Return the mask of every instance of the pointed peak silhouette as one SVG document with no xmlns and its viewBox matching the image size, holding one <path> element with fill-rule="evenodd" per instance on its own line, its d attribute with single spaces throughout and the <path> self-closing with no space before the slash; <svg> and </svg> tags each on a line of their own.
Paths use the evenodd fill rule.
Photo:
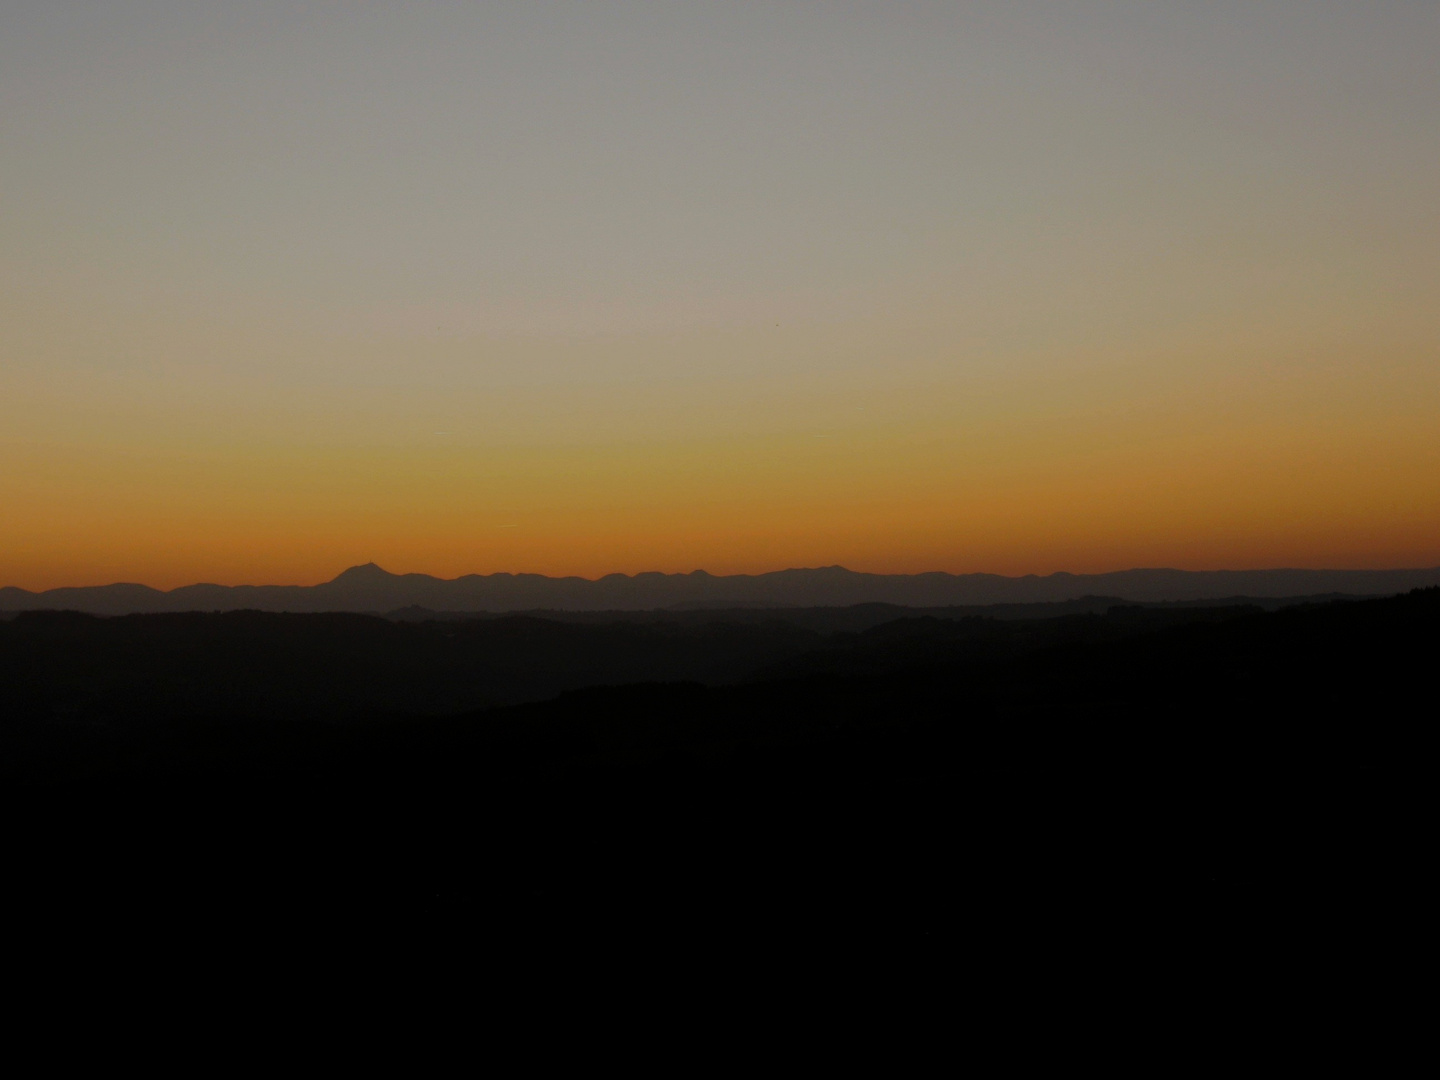
<svg viewBox="0 0 1440 1080">
<path fill-rule="evenodd" d="M 384 570 L 373 562 L 351 567 L 340 573 L 331 583 L 358 583 L 389 580 L 397 576 Z"/>
</svg>

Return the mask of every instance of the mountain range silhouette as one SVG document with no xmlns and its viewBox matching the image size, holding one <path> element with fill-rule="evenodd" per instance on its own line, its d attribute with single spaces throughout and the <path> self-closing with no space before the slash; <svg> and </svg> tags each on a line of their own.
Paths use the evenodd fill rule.
<svg viewBox="0 0 1440 1080">
<path fill-rule="evenodd" d="M 840 566 L 784 570 L 756 575 L 715 576 L 700 569 L 687 574 L 611 574 L 597 579 L 502 573 L 443 579 L 424 574 L 391 574 L 373 563 L 349 568 L 330 581 L 313 586 L 196 584 L 165 591 L 130 583 L 33 591 L 10 587 L 0 588 L 0 611 L 69 610 L 105 615 L 190 611 L 355 612 L 385 613 L 408 608 L 435 612 L 638 611 L 666 609 L 844 607 L 861 603 L 927 607 L 1065 602 L 1098 595 L 1134 602 L 1185 602 L 1245 597 L 1268 598 L 1340 595 L 1379 597 L 1440 584 L 1440 568 L 1389 570 L 1318 570 L 1294 569 L 1195 571 L 1161 568 L 1090 574 L 1060 573 L 1014 577 L 981 573 L 956 575 L 940 572 L 905 575 L 860 574 Z"/>
</svg>

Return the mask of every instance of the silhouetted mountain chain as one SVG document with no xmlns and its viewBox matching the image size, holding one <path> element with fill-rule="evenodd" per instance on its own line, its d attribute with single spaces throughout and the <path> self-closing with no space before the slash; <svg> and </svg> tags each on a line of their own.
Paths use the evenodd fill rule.
<svg viewBox="0 0 1440 1080">
<path fill-rule="evenodd" d="M 346 570 L 333 580 L 314 586 L 225 586 L 199 583 L 166 592 L 135 584 L 56 589 L 35 593 L 16 588 L 0 588 L 0 611 L 72 610 L 105 615 L 184 611 L 388 612 L 419 607 L 432 612 L 617 611 L 699 608 L 841 607 L 865 603 L 925 607 L 1067 602 L 1095 595 L 1135 602 L 1177 602 L 1241 597 L 1270 598 L 1331 594 L 1383 596 L 1440 584 L 1440 568 L 1405 570 L 1310 570 L 1186 571 L 1170 569 L 1138 569 L 1098 575 L 1057 574 L 1017 577 L 983 574 L 880 575 L 854 572 L 839 566 L 786 570 L 758 575 L 715 576 L 700 570 L 687 574 L 611 574 L 596 580 L 528 574 L 469 575 L 449 580 L 422 574 L 395 575 L 369 563 Z"/>
</svg>

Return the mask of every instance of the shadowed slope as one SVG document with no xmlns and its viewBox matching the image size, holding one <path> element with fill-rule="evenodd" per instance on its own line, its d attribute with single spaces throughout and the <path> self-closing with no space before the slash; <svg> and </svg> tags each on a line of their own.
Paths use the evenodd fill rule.
<svg viewBox="0 0 1440 1080">
<path fill-rule="evenodd" d="M 107 691 L 163 705 L 152 684 L 185 687 L 196 671 L 182 643 L 198 625 L 286 627 L 304 637 L 339 633 L 327 679 L 344 686 L 365 666 L 352 635 L 377 632 L 391 648 L 407 627 L 358 617 L 168 616 L 110 621 L 41 614 L 6 623 L 7 688 L 42 655 L 81 666 L 107 650 L 92 635 L 117 629 L 153 660 L 136 685 L 101 687 L 67 711 L 6 711 L 9 902 L 28 926 L 135 936 L 139 926 L 183 940 L 216 925 L 261 942 L 335 940 L 343 951 L 389 943 L 449 957 L 597 942 L 813 942 L 848 959 L 858 947 L 911 950 L 948 973 L 986 963 L 1017 978 L 1070 953 L 1110 972 L 1125 941 L 1141 955 L 1226 970 L 1257 944 L 1334 957 L 1366 896 L 1385 907 L 1384 919 L 1364 924 L 1370 949 L 1412 891 L 1428 754 L 1432 659 L 1440 645 L 1440 589 L 1390 599 L 1263 611 L 1114 609 L 1110 614 L 1025 622 L 903 619 L 778 658 L 770 678 L 732 686 L 632 685 L 575 691 L 547 701 L 444 718 L 397 717 L 364 725 L 325 724 L 327 702 L 301 694 L 286 717 L 253 705 L 221 722 L 179 695 L 163 718 L 100 709 Z M 533 645 L 534 619 L 470 624 Z M 212 650 L 203 679 L 225 690 L 229 659 Z M 426 624 L 430 645 L 454 625 Z"/>
</svg>

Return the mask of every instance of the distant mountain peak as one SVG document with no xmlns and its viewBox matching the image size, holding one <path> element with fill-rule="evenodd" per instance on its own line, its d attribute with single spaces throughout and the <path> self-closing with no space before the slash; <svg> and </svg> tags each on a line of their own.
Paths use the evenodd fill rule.
<svg viewBox="0 0 1440 1080">
<path fill-rule="evenodd" d="M 333 581 L 349 583 L 388 580 L 396 576 L 384 570 L 373 562 L 351 567 L 340 573 Z"/>
</svg>

